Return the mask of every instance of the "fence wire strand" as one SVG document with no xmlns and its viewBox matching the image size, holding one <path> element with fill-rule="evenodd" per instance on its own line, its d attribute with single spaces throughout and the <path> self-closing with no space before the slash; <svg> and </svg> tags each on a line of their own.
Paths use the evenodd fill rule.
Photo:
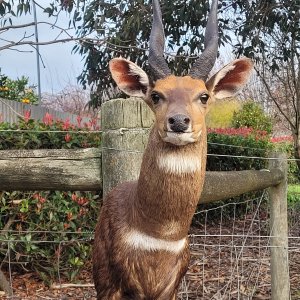
<svg viewBox="0 0 300 300">
<path fill-rule="evenodd" d="M 201 299 L 205 300 L 228 299 L 255 299 L 259 297 L 266 300 L 270 295 L 270 250 L 279 246 L 270 246 L 270 239 L 275 237 L 269 227 L 268 217 L 262 219 L 261 214 L 266 208 L 262 207 L 267 194 L 265 190 L 260 196 L 242 201 L 220 204 L 216 207 L 200 208 L 194 215 L 202 221 L 197 229 L 189 235 L 192 258 L 190 268 L 183 280 L 178 294 L 181 300 Z M 58 245 L 59 253 L 63 246 L 75 242 L 92 243 L 93 232 L 61 231 L 0 230 L 0 245 L 7 244 L 7 250 L 0 265 L 2 269 L 5 264 L 10 284 L 13 288 L 17 275 L 14 271 L 15 265 L 22 264 L 21 260 L 17 261 L 12 257 L 14 246 L 18 243 L 29 243 L 20 237 L 30 233 L 34 236 L 30 243 L 35 244 Z M 300 222 L 298 218 L 295 222 L 295 231 L 289 233 L 288 239 L 289 243 L 288 247 L 289 253 L 295 256 L 294 260 L 300 261 Z M 91 277 L 86 277 L 87 287 L 72 287 L 76 290 L 71 299 L 96 299 Z M 65 298 L 66 292 L 61 292 L 59 296 L 55 296 L 56 293 L 43 287 L 28 299 L 62 299 L 62 294 Z M 279 158 L 271 157 L 215 154 L 209 153 L 208 156 L 270 160 L 279 160 Z M 61 290 L 66 281 L 60 255 L 58 257 L 57 280 Z M 102 131 L 38 131 L 38 133 L 74 133 L 78 134 L 95 133 L 102 133 Z M 143 151 L 126 149 L 119 149 L 111 147 L 102 147 L 103 150 L 112 151 L 125 151 L 131 153 L 143 153 Z M 51 235 L 78 235 L 69 240 L 51 239 Z M 26 299 L 23 293 L 15 288 L 14 293 L 17 299 Z M 50 235 L 49 239 L 34 239 L 35 234 L 41 234 Z M 290 272 L 292 277 L 297 276 L 298 269 L 292 265 Z M 244 148 L 241 146 L 213 143 L 209 144 L 221 146 Z M 246 207 L 244 213 L 241 218 L 239 210 L 241 206 Z M 0 132 L 23 132 L 19 130 L 0 130 Z M 264 149 L 246 147 L 255 150 L 262 150 Z M 231 218 L 227 217 L 228 212 L 232 213 Z M 291 293 L 296 289 L 291 285 Z M 296 159 L 288 159 L 288 161 L 299 161 Z M 77 295 L 77 290 L 82 296 Z M 298 191 L 293 194 L 299 195 Z M 266 212 L 267 217 L 270 212 Z M 91 291 L 86 291 L 90 287 Z"/>
</svg>

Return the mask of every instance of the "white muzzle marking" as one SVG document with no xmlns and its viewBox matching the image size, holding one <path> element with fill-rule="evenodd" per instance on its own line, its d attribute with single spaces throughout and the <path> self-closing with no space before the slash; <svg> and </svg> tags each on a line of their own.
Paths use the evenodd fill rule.
<svg viewBox="0 0 300 300">
<path fill-rule="evenodd" d="M 198 156 L 185 156 L 181 154 L 171 153 L 167 154 L 162 154 L 157 158 L 158 167 L 165 172 L 180 175 L 187 173 L 194 173 L 201 170 L 201 163 L 200 154 L 198 158 Z"/>
<path fill-rule="evenodd" d="M 136 249 L 138 249 L 148 251 L 160 251 L 162 250 L 175 253 L 178 253 L 183 250 L 186 245 L 187 240 L 186 239 L 186 238 L 176 241 L 169 241 L 162 239 L 158 239 L 145 234 L 136 230 L 131 230 L 130 232 L 125 235 L 125 240 L 126 244 Z"/>
<path fill-rule="evenodd" d="M 191 132 L 178 133 L 176 132 L 166 132 L 166 136 L 162 139 L 166 142 L 177 145 L 178 146 L 182 146 L 191 143 L 193 143 L 197 140 L 193 137 L 193 133 Z"/>
</svg>

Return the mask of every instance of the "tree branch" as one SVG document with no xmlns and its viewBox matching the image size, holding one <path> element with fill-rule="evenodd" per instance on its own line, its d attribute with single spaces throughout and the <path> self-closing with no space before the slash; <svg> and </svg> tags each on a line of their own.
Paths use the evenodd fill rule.
<svg viewBox="0 0 300 300">
<path fill-rule="evenodd" d="M 106 39 L 104 39 L 98 40 L 100 39 L 85 38 L 79 37 L 81 38 L 71 37 L 70 38 L 66 38 L 57 40 L 45 41 L 45 42 L 25 41 L 16 42 L 12 41 L 6 41 L 10 44 L 0 47 L 0 51 L 2 50 L 9 49 L 13 47 L 15 47 L 23 45 L 37 46 L 38 45 L 48 45 L 52 44 L 63 43 L 72 41 L 79 42 L 90 42 L 90 43 L 94 41 L 99 45 L 104 44 L 106 41 Z"/>
<path fill-rule="evenodd" d="M 290 125 L 293 130 L 295 130 L 296 129 L 294 124 L 293 123 L 290 119 L 282 109 L 279 103 L 275 97 L 273 95 L 269 85 L 266 80 L 264 74 L 264 67 L 263 70 L 263 74 L 260 74 L 259 70 L 255 67 L 255 69 L 258 75 L 261 79 L 268 93 L 268 94 L 272 100 L 275 104 L 277 108 L 287 121 Z"/>
</svg>

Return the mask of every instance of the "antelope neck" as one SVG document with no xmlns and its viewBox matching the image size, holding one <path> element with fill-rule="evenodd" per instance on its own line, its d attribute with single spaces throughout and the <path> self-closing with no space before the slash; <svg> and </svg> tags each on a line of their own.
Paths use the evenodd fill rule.
<svg viewBox="0 0 300 300">
<path fill-rule="evenodd" d="M 191 220 L 198 203 L 204 179 L 206 151 L 206 134 L 203 134 L 199 142 L 182 146 L 176 146 L 163 142 L 154 127 L 149 138 L 149 142 L 144 154 L 142 165 L 134 201 L 134 219 L 133 217 L 134 228 L 152 237 L 169 240 L 179 240 L 183 238 L 187 235 Z"/>
</svg>

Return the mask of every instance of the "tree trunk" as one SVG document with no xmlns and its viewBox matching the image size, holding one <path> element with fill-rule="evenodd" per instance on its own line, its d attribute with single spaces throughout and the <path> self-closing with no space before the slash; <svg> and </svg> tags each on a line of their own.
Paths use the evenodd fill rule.
<svg viewBox="0 0 300 300">
<path fill-rule="evenodd" d="M 298 171 L 299 176 L 298 174 L 298 178 L 300 181 L 300 127 L 297 133 L 293 135 L 294 139 L 294 155 L 296 159 L 296 163 L 298 167 L 299 173 Z"/>
</svg>

